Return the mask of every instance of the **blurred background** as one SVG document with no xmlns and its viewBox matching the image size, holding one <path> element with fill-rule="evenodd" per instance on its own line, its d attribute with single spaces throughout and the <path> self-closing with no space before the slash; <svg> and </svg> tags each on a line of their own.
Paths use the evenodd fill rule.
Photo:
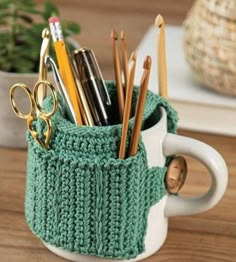
<svg viewBox="0 0 236 262">
<path fill-rule="evenodd" d="M 78 0 L 69 0 L 65 1 L 61 0 L 52 2 L 57 4 L 62 18 L 79 22 L 81 26 L 81 33 L 76 38 L 82 46 L 93 48 L 97 58 L 105 79 L 113 79 L 113 65 L 110 34 L 112 29 L 116 29 L 118 31 L 125 30 L 127 34 L 127 38 L 129 53 L 136 48 L 142 39 L 149 26 L 154 23 L 155 18 L 159 12 L 165 17 L 166 23 L 175 24 L 181 24 L 194 1 L 192 0 L 180 0 L 177 5 L 176 0 L 150 0 L 146 1 L 138 0 L 122 0 L 118 1 L 100 0 L 101 1 L 91 0 L 82 1 Z M 37 1 L 39 5 L 45 1 Z"/>
</svg>

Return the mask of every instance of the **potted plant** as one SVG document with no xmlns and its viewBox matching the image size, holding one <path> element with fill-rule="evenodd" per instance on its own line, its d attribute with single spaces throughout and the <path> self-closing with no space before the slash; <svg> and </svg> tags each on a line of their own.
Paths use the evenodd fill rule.
<svg viewBox="0 0 236 262">
<path fill-rule="evenodd" d="M 1 0 L 0 3 L 0 108 L 0 146 L 15 147 L 26 147 L 25 137 L 26 123 L 15 116 L 12 110 L 8 99 L 10 87 L 17 82 L 21 82 L 26 84 L 32 89 L 38 78 L 39 57 L 42 38 L 41 37 L 42 30 L 46 27 L 48 27 L 48 18 L 52 16 L 59 16 L 59 11 L 57 7 L 49 1 L 46 1 L 41 9 L 38 8 L 34 0 Z M 79 33 L 80 29 L 77 23 L 66 21 L 61 22 L 64 35 L 66 37 Z M 20 94 L 22 98 L 19 105 L 23 110 L 27 110 L 27 96 Z M 51 46 L 50 55 L 54 56 L 53 46 Z M 49 73 L 49 80 L 53 82 L 53 77 Z"/>
</svg>

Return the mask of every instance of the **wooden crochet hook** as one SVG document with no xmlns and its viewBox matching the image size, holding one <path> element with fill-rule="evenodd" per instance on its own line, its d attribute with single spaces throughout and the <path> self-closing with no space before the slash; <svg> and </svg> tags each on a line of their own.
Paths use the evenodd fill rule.
<svg viewBox="0 0 236 262">
<path fill-rule="evenodd" d="M 127 49 L 126 36 L 124 31 L 121 31 L 121 47 L 122 59 L 122 63 L 124 78 L 124 96 L 126 96 L 126 94 L 128 86 L 128 55 Z"/>
<path fill-rule="evenodd" d="M 168 95 L 167 82 L 167 78 L 166 61 L 166 57 L 165 38 L 165 23 L 163 18 L 160 14 L 156 17 L 155 24 L 159 29 L 159 33 L 157 41 L 157 45 L 158 63 L 157 61 L 158 67 L 158 76 L 159 92 L 160 96 L 161 96 L 166 99 L 167 99 Z"/>
<path fill-rule="evenodd" d="M 129 151 L 129 156 L 132 156 L 136 154 L 138 149 L 138 145 L 142 124 L 142 120 L 143 114 L 146 98 L 150 73 L 151 67 L 151 57 L 147 56 L 144 61 L 143 68 L 144 69 L 143 74 L 141 80 L 138 97 L 137 101 L 133 128 L 131 136 L 131 139 Z"/>
<path fill-rule="evenodd" d="M 126 143 L 128 128 L 129 121 L 131 108 L 132 98 L 133 92 L 134 80 L 136 64 L 136 53 L 132 52 L 130 60 L 131 60 L 130 69 L 128 76 L 128 82 L 126 92 L 125 105 L 124 110 L 124 114 L 122 126 L 122 131 L 120 147 L 119 152 L 119 159 L 124 159 L 126 154 L 125 150 L 126 148 Z"/>
<path fill-rule="evenodd" d="M 120 61 L 117 43 L 118 37 L 117 33 L 114 29 L 111 33 L 112 44 L 113 56 L 114 65 L 116 84 L 117 90 L 118 104 L 120 120 L 121 122 L 123 121 L 124 103 L 124 96 L 122 82 L 121 76 Z"/>
</svg>

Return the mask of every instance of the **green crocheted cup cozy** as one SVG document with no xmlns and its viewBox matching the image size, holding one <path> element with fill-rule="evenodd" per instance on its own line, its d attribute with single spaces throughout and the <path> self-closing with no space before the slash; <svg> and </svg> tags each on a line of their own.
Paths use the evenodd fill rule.
<svg viewBox="0 0 236 262">
<path fill-rule="evenodd" d="M 80 127 L 68 121 L 64 116 L 64 106 L 52 117 L 53 132 L 50 142 L 50 150 L 46 150 L 40 147 L 29 134 L 27 134 L 28 148 L 27 174 L 25 208 L 25 213 L 28 225 L 35 235 L 45 242 L 72 252 L 116 259 L 131 259 L 144 252 L 145 248 L 144 242 L 147 225 L 147 218 L 150 207 L 158 202 L 166 193 L 164 178 L 166 171 L 166 167 L 148 167 L 145 147 L 140 137 L 137 155 L 122 160 L 117 158 L 121 133 L 121 123 L 112 126 L 92 127 L 84 126 Z M 147 127 L 159 119 L 157 107 L 164 106 L 167 112 L 169 132 L 175 133 L 176 129 L 177 117 L 176 113 L 164 99 L 148 91 L 143 120 L 143 127 Z M 115 99 L 115 90 L 113 82 L 106 82 L 111 98 Z M 37 131 L 43 135 L 44 124 L 38 121 L 35 126 Z M 52 107 L 52 100 L 50 96 L 43 102 L 46 109 Z M 133 117 L 129 123 L 129 137 L 133 122 Z M 137 97 L 137 87 L 134 91 L 134 102 Z"/>
</svg>

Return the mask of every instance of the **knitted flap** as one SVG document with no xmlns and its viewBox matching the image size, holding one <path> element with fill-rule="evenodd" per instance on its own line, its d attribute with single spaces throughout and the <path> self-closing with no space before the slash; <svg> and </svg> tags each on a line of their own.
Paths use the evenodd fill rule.
<svg viewBox="0 0 236 262">
<path fill-rule="evenodd" d="M 40 147 L 28 133 L 27 137 L 29 145 L 28 154 L 25 212 L 28 225 L 35 234 L 46 243 L 77 253 L 117 259 L 127 259 L 134 258 L 145 250 L 144 241 L 147 224 L 147 218 L 150 207 L 161 199 L 166 192 L 164 181 L 166 167 L 162 168 L 158 167 L 148 168 L 145 148 L 140 138 L 138 151 L 136 155 L 123 160 L 117 159 L 121 133 L 121 124 L 100 127 L 76 126 L 63 118 L 63 109 L 52 118 L 53 133 L 50 143 L 50 150 L 46 150 Z M 156 109 L 161 105 L 165 107 L 168 115 L 168 122 L 169 132 L 175 132 L 177 119 L 176 114 L 166 101 L 150 92 L 148 92 L 143 120 L 144 124 L 157 120 Z M 114 97 L 114 87 L 113 83 L 107 83 L 111 96 Z M 37 122 L 36 129 L 43 134 L 43 123 Z M 51 106 L 51 97 L 44 102 L 46 108 Z M 133 124 L 133 118 L 129 124 L 130 131 Z M 137 88 L 134 92 L 134 101 L 137 96 Z"/>
</svg>

